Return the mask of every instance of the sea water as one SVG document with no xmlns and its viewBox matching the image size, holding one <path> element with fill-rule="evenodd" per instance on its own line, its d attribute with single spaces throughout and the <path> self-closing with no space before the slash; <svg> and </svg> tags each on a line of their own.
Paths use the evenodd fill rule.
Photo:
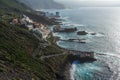
<svg viewBox="0 0 120 80">
<path fill-rule="evenodd" d="M 62 40 L 58 41 L 57 44 L 62 47 L 65 48 L 72 50 L 87 51 L 94 51 L 95 53 L 95 57 L 97 60 L 97 61 L 90 63 L 73 63 L 73 65 L 71 69 L 72 74 L 71 76 L 72 80 L 120 80 L 120 8 L 118 7 L 82 7 L 78 9 L 71 9 L 61 10 L 59 11 L 61 15 L 65 20 L 62 22 L 64 27 L 77 27 L 78 31 L 85 31 L 89 33 L 87 35 L 77 35 L 77 31 L 72 33 L 54 33 L 54 35 L 60 36 Z M 81 43 L 73 41 L 74 42 L 67 41 L 63 41 L 69 39 L 83 39 L 85 40 L 85 44 Z M 96 35 L 91 35 L 90 33 L 96 33 Z M 57 11 L 59 10 L 54 10 Z"/>
</svg>

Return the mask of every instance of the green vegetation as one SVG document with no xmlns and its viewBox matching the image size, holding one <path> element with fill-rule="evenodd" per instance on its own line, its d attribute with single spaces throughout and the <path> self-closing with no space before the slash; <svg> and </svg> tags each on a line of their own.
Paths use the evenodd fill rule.
<svg viewBox="0 0 120 80">
<path fill-rule="evenodd" d="M 67 55 L 58 57 L 55 57 L 48 59 L 41 60 L 40 57 L 36 58 L 33 56 L 36 50 L 38 49 L 41 51 L 40 56 L 42 56 L 54 54 L 58 54 L 63 53 L 63 50 L 61 49 L 52 42 L 53 41 L 53 37 L 52 37 L 48 39 L 51 44 L 47 47 L 43 49 L 39 49 L 41 43 L 45 42 L 43 41 L 40 42 L 32 33 L 31 33 L 27 30 L 23 28 L 18 25 L 14 25 L 10 24 L 11 20 L 14 18 L 18 18 L 23 14 L 18 11 L 32 15 L 36 16 L 33 18 L 37 17 L 37 15 L 33 13 L 27 12 L 26 9 L 28 9 L 28 8 L 18 2 L 16 1 L 18 0 L 0 0 L 0 80 L 6 80 L 10 79 L 11 80 L 39 80 L 37 79 L 46 80 L 56 80 L 64 76 L 61 70 L 63 66 L 61 66 L 65 61 L 67 57 Z M 45 22 L 45 17 L 44 19 L 44 24 Z"/>
<path fill-rule="evenodd" d="M 7 66 L 7 64 L 14 65 L 12 66 L 8 66 L 10 67 L 14 69 L 15 69 L 19 68 L 25 70 L 23 71 L 28 72 L 35 73 L 33 74 L 42 78 L 47 79 L 47 78 L 49 79 L 48 75 L 51 75 L 47 73 L 47 70 L 51 71 L 49 69 L 49 67 L 47 67 L 40 61 L 38 61 L 32 58 L 32 54 L 37 47 L 39 42 L 35 37 L 26 30 L 23 29 L 16 26 L 17 27 L 10 26 L 6 24 L 8 23 L 0 23 L 0 56 L 1 58 L 0 63 L 4 63 L 5 64 L 1 64 L 5 66 L 1 68 L 2 71 L 6 71 L 6 74 L 9 74 L 9 70 L 6 70 Z"/>
<path fill-rule="evenodd" d="M 18 2 L 18 0 L 0 0 L 0 7 L 2 10 L 2 11 L 6 10 L 7 11 L 12 11 L 10 10 L 15 11 L 24 11 L 28 9 L 31 9 L 29 8 L 25 5 L 21 3 Z"/>
</svg>

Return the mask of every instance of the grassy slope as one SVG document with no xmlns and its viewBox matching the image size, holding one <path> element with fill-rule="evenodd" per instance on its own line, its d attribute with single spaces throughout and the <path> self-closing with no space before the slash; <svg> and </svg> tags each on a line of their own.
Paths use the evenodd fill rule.
<svg viewBox="0 0 120 80">
<path fill-rule="evenodd" d="M 50 75 L 52 72 L 49 67 L 44 64 L 40 61 L 38 61 L 32 58 L 32 54 L 33 52 L 38 46 L 39 41 L 26 30 L 22 29 L 18 27 L 12 27 L 8 25 L 5 23 L 0 23 L 0 58 L 1 56 L 0 61 L 1 65 L 5 65 L 0 67 L 1 73 L 1 74 L 5 72 L 8 76 L 10 79 L 10 72 L 8 68 L 5 68 L 9 65 L 7 64 L 10 63 L 8 64 L 13 66 L 8 66 L 14 71 L 14 69 L 18 69 L 19 71 L 19 68 L 23 70 L 25 72 L 30 72 L 32 74 L 41 78 L 48 79 L 52 79 L 52 75 Z M 18 78 L 21 76 L 16 76 L 14 77 Z M 28 75 L 30 79 L 30 74 L 28 74 Z M 17 75 L 23 75 L 21 74 L 17 73 L 19 74 Z M 17 74 L 16 70 L 14 74 L 16 73 Z M 49 73 L 47 72 L 50 71 Z"/>
<path fill-rule="evenodd" d="M 42 61 L 38 59 L 34 59 L 32 56 L 34 51 L 39 47 L 39 43 L 40 43 L 31 33 L 24 29 L 19 26 L 13 26 L 9 24 L 9 20 L 13 18 L 20 17 L 20 13 L 13 9 L 17 9 L 22 11 L 25 12 L 25 10 L 23 6 L 14 0 L 0 0 L 0 15 L 4 16 L 5 17 L 0 17 L 0 80 L 9 80 L 7 79 L 13 80 L 11 79 L 16 80 L 22 79 L 25 80 L 31 80 L 32 78 L 37 79 L 37 78 L 43 80 L 57 80 L 58 77 L 59 79 L 58 75 L 62 76 L 64 75 L 60 73 L 61 71 L 60 66 L 63 62 L 64 64 L 64 59 L 66 59 L 66 56 L 64 56 L 53 58 L 42 60 Z M 44 56 L 44 55 L 57 54 L 62 53 L 61 49 L 60 49 L 56 46 L 55 45 L 51 45 L 43 50 L 41 54 Z M 9 12 L 12 15 L 8 15 Z M 32 15 L 34 15 L 33 12 Z"/>
</svg>

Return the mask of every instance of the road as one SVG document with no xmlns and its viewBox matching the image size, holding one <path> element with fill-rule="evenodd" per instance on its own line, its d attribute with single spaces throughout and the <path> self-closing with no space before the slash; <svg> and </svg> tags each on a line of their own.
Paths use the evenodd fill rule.
<svg viewBox="0 0 120 80">
<path fill-rule="evenodd" d="M 61 54 L 57 54 L 45 56 L 42 56 L 41 59 L 49 58 L 54 57 L 61 56 L 67 54 L 69 54 L 68 51 L 65 51 Z"/>
</svg>

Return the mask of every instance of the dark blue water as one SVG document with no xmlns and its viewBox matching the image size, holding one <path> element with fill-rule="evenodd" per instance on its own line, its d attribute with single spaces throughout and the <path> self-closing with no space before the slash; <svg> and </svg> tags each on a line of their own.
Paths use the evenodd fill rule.
<svg viewBox="0 0 120 80">
<path fill-rule="evenodd" d="M 71 78 L 74 80 L 120 80 L 120 8 L 116 7 L 112 8 L 113 7 L 103 8 L 105 7 L 99 8 L 101 7 L 95 8 L 91 7 L 85 7 L 78 9 L 76 9 L 60 10 L 61 15 L 65 20 L 64 22 L 63 20 L 64 27 L 77 27 L 78 29 L 78 31 L 87 31 L 90 34 L 86 35 L 82 36 L 76 34 L 76 32 L 72 33 L 55 33 L 54 35 L 60 36 L 62 40 L 71 39 L 85 39 L 86 44 L 79 43 L 77 42 L 61 41 L 58 42 L 58 45 L 65 48 L 73 50 L 88 51 L 93 51 L 97 54 L 95 56 L 97 59 L 97 61 L 92 63 L 82 63 L 84 64 L 77 63 L 73 63 L 71 70 Z M 95 35 L 89 35 L 93 32 L 97 34 Z M 101 53 L 106 55 L 100 55 L 97 53 Z"/>
</svg>

